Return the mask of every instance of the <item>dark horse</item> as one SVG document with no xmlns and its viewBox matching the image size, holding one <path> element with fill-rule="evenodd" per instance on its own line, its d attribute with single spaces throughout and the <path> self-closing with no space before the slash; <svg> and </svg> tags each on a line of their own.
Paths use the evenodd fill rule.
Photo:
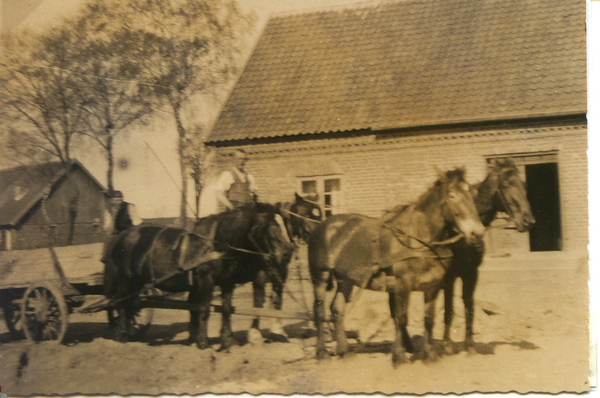
<svg viewBox="0 0 600 398">
<path fill-rule="evenodd" d="M 440 176 L 436 183 L 412 205 L 398 207 L 394 214 L 389 214 L 383 219 L 376 219 L 356 214 L 336 215 L 329 218 L 317 227 L 310 237 L 308 246 L 310 271 L 314 286 L 315 300 L 315 320 L 318 335 L 317 357 L 322 358 L 326 356 L 325 337 L 325 310 L 324 305 L 326 290 L 333 289 L 333 282 L 337 282 L 337 290 L 331 306 L 331 313 L 334 324 L 338 355 L 343 355 L 349 350 L 344 329 L 344 312 L 354 286 L 389 293 L 389 304 L 396 328 L 396 336 L 392 349 L 392 359 L 395 366 L 405 361 L 405 346 L 408 351 L 413 350 L 407 330 L 409 295 L 411 291 L 423 291 L 425 296 L 425 354 L 433 360 L 435 354 L 431 347 L 434 318 L 435 301 L 452 257 L 447 241 L 460 231 L 469 244 L 480 245 L 484 230 L 461 168 Z"/>
<path fill-rule="evenodd" d="M 199 348 L 208 348 L 207 327 L 214 287 L 220 285 L 223 302 L 223 323 L 221 331 L 222 348 L 229 347 L 233 342 L 230 322 L 232 293 L 236 283 L 244 283 L 252 279 L 257 271 L 266 267 L 268 273 L 283 272 L 278 264 L 285 264 L 290 252 L 290 246 L 284 238 L 281 227 L 275 220 L 275 211 L 272 205 L 255 204 L 199 220 L 195 228 L 196 233 L 181 229 L 150 226 L 133 227 L 120 234 L 111 252 L 111 266 L 115 277 L 106 279 L 114 281 L 114 288 L 107 288 L 107 296 L 121 300 L 118 305 L 119 321 L 116 338 L 121 341 L 127 340 L 135 312 L 135 300 L 138 292 L 151 283 L 161 290 L 169 292 L 189 292 L 188 299 L 190 306 L 190 342 L 196 343 Z M 222 252 L 222 257 L 215 257 L 215 252 Z M 178 270 L 189 270 L 183 273 Z M 246 261 L 238 261 L 241 257 Z"/>
<path fill-rule="evenodd" d="M 320 206 L 316 202 L 316 200 L 310 200 L 295 193 L 295 202 L 289 202 L 277 203 L 276 206 L 280 209 L 289 237 L 295 241 L 307 242 L 309 236 L 319 223 L 321 222 L 322 214 Z"/>
<path fill-rule="evenodd" d="M 235 285 L 250 282 L 263 287 L 254 291 L 254 306 L 262 308 L 265 300 L 263 277 L 273 282 L 274 302 L 275 309 L 281 309 L 284 284 L 287 277 L 287 267 L 292 255 L 293 249 L 285 231 L 277 220 L 279 213 L 273 205 L 261 203 L 253 203 L 240 208 L 200 219 L 194 226 L 194 231 L 200 235 L 213 237 L 216 250 L 224 253 L 223 258 L 217 262 L 217 266 L 211 277 L 211 293 L 214 285 L 220 286 L 222 301 L 222 325 L 221 332 L 222 348 L 226 348 L 236 343 L 232 336 L 230 317 L 232 312 L 232 296 Z M 191 312 L 192 327 L 200 316 L 202 325 L 205 329 L 209 313 Z M 206 347 L 206 341 L 198 340 L 198 346 L 202 348 Z"/>
<path fill-rule="evenodd" d="M 504 212 L 514 221 L 517 231 L 522 232 L 528 231 L 535 222 L 527 197 L 526 188 L 519 175 L 519 171 L 511 159 L 495 161 L 493 168 L 484 181 L 471 187 L 474 197 L 475 205 L 484 225 L 488 227 L 498 212 Z M 445 314 L 444 318 L 445 324 L 444 341 L 448 345 L 450 341 L 450 332 L 453 316 L 453 306 L 454 286 L 456 278 L 462 278 L 462 296 L 465 308 L 466 327 L 465 336 L 465 343 L 468 349 L 473 346 L 474 293 L 478 277 L 478 268 L 482 262 L 484 252 L 482 248 L 477 248 L 470 245 L 462 238 L 451 246 L 454 257 L 444 280 Z"/>
<path fill-rule="evenodd" d="M 152 285 L 169 292 L 179 292 L 190 291 L 199 296 L 204 292 L 204 275 L 210 272 L 215 266 L 212 242 L 184 229 L 155 226 L 136 226 L 125 230 L 118 235 L 112 245 L 105 268 L 105 295 L 109 299 L 118 301 L 115 308 L 118 313 L 115 339 L 124 342 L 135 336 L 134 319 L 139 307 L 136 302 L 140 293 L 144 293 L 144 287 Z M 188 301 L 210 309 L 210 298 L 204 297 L 200 299 L 190 294 Z M 109 311 L 109 321 L 111 316 Z"/>
</svg>

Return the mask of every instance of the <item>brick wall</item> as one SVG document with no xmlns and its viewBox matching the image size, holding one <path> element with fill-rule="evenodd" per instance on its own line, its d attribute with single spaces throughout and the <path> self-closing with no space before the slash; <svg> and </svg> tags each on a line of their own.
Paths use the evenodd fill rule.
<svg viewBox="0 0 600 398">
<path fill-rule="evenodd" d="M 314 173 L 319 175 L 319 167 L 334 164 L 341 172 L 344 202 L 344 212 L 356 212 L 377 217 L 386 209 L 415 200 L 433 184 L 437 177 L 436 167 L 443 171 L 465 165 L 467 172 L 467 180 L 472 183 L 482 180 L 487 173 L 486 159 L 497 156 L 554 151 L 558 154 L 561 215 L 562 220 L 563 251 L 586 251 L 588 239 L 587 184 L 587 131 L 586 126 L 569 126 L 516 128 L 479 131 L 459 131 L 434 133 L 391 138 L 375 135 L 351 138 L 254 145 L 244 147 L 251 157 L 245 168 L 255 176 L 260 189 L 260 198 L 266 202 L 291 201 L 298 186 L 298 170 L 314 167 Z M 220 148 L 219 167 L 225 168 L 229 163 L 230 148 Z"/>
</svg>

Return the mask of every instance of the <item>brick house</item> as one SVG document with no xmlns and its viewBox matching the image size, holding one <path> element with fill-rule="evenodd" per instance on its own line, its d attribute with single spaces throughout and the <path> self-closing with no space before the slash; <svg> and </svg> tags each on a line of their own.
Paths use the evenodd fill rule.
<svg viewBox="0 0 600 398">
<path fill-rule="evenodd" d="M 49 245 L 62 246 L 102 242 L 104 238 L 103 226 L 107 202 L 106 189 L 75 159 L 66 165 L 56 162 L 0 170 L 0 250 L 17 250 L 41 248 Z M 47 200 L 43 200 L 47 193 Z"/>
<path fill-rule="evenodd" d="M 246 167 L 256 176 L 263 201 L 291 200 L 293 192 L 317 193 L 328 214 L 351 211 L 379 217 L 385 209 L 415 200 L 437 178 L 435 168 L 448 169 L 465 165 L 469 182 L 482 181 L 493 158 L 512 157 L 517 162 L 528 185 L 528 194 L 537 223 L 529 235 L 494 228 L 488 236 L 488 251 L 546 251 L 585 252 L 588 243 L 585 0 L 407 0 L 366 7 L 329 10 L 271 18 L 209 137 L 208 144 L 217 148 L 220 168 L 226 168 L 233 148 L 242 147 L 251 155 Z"/>
</svg>

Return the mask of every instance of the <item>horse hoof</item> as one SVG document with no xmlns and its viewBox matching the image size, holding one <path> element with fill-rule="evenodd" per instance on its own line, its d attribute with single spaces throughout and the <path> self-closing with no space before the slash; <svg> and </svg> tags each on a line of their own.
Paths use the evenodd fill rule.
<svg viewBox="0 0 600 398">
<path fill-rule="evenodd" d="M 348 354 L 348 348 L 346 347 L 339 347 L 341 348 L 336 348 L 336 356 L 341 357 L 347 356 Z"/>
<path fill-rule="evenodd" d="M 288 343 L 290 342 L 287 336 L 282 334 L 272 333 L 270 333 L 268 337 L 268 338 L 271 342 L 275 342 Z"/>
<path fill-rule="evenodd" d="M 236 340 L 232 337 L 226 337 L 228 338 L 223 338 L 222 341 L 220 351 L 229 349 L 230 347 L 234 346 L 239 345 L 238 341 Z"/>
<path fill-rule="evenodd" d="M 330 357 L 329 352 L 325 349 L 319 349 L 317 352 L 317 358 L 318 360 L 322 360 Z"/>
<path fill-rule="evenodd" d="M 438 361 L 439 359 L 439 357 L 437 353 L 433 350 L 428 350 L 425 355 L 425 357 L 423 361 L 425 363 L 433 363 Z"/>
<path fill-rule="evenodd" d="M 207 341 L 197 341 L 196 344 L 198 349 L 203 350 L 208 349 L 210 346 Z"/>
<path fill-rule="evenodd" d="M 392 359 L 393 367 L 396 368 L 402 364 L 406 363 L 407 361 L 407 359 L 405 355 L 403 354 L 399 354 L 395 353 L 392 355 Z"/>
<path fill-rule="evenodd" d="M 258 329 L 252 328 L 248 330 L 247 335 L 247 340 L 248 344 L 255 345 L 257 345 L 263 343 L 263 337 L 261 333 Z"/>
<path fill-rule="evenodd" d="M 127 343 L 129 339 L 127 333 L 116 333 L 115 337 L 115 341 L 116 341 L 120 343 Z"/>
<path fill-rule="evenodd" d="M 444 354 L 449 355 L 453 355 L 456 353 L 452 346 L 452 344 L 449 340 L 448 342 L 444 342 L 443 345 Z"/>
</svg>

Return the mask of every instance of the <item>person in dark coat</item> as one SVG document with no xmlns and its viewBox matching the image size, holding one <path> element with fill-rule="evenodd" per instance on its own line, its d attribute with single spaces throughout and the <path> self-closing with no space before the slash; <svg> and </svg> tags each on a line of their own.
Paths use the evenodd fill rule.
<svg viewBox="0 0 600 398">
<path fill-rule="evenodd" d="M 143 220 L 137 216 L 134 205 L 125 201 L 121 191 L 114 191 L 110 199 L 106 215 L 105 216 L 105 230 L 107 233 L 103 253 L 102 262 L 106 263 L 111 249 L 120 233 L 125 230 L 133 226 L 141 224 Z"/>
</svg>

